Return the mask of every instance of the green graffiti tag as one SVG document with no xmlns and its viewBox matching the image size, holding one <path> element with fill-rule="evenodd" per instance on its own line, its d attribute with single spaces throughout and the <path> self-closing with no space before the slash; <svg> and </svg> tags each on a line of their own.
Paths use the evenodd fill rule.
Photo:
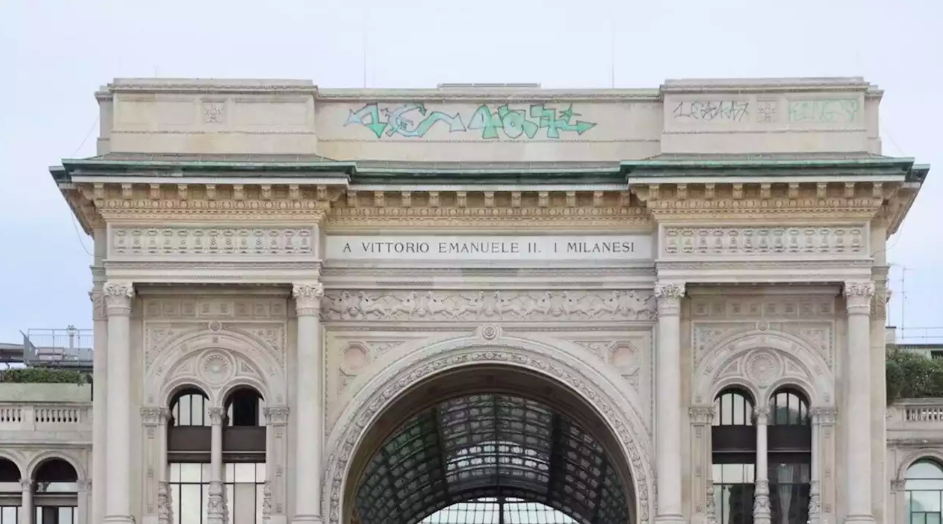
<svg viewBox="0 0 943 524">
<path fill-rule="evenodd" d="M 443 122 L 451 132 L 480 131 L 482 139 L 497 139 L 501 137 L 500 129 L 507 138 L 516 139 L 523 136 L 529 139 L 535 138 L 541 130 L 546 130 L 546 138 L 559 139 L 562 133 L 575 132 L 578 136 L 595 127 L 597 123 L 573 119 L 582 115 L 573 111 L 572 104 L 562 110 L 547 107 L 543 104 L 531 104 L 527 108 L 513 109 L 506 103 L 493 111 L 486 105 L 479 106 L 471 116 L 466 125 L 460 114 L 449 114 L 438 111 L 428 111 L 423 103 L 408 103 L 401 106 L 381 109 L 377 103 L 370 103 L 356 111 L 351 110 L 345 125 L 360 125 L 369 129 L 377 137 L 398 135 L 411 138 L 422 138 L 439 122 Z"/>
</svg>

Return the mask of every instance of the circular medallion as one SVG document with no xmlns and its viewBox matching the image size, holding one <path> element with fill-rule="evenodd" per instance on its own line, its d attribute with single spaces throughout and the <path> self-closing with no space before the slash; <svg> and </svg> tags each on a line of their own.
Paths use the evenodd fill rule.
<svg viewBox="0 0 943 524">
<path fill-rule="evenodd" d="M 486 325 L 481 328 L 481 336 L 486 340 L 492 340 L 498 337 L 499 331 L 497 326 L 492 325 Z"/>
<path fill-rule="evenodd" d="M 746 364 L 746 372 L 749 378 L 762 387 L 766 387 L 782 374 L 780 363 L 776 356 L 767 351 L 757 351 L 747 357 Z"/>
<path fill-rule="evenodd" d="M 231 359 L 225 354 L 218 352 L 212 352 L 202 356 L 199 369 L 202 376 L 208 383 L 216 385 L 220 384 L 226 381 L 231 377 L 234 368 Z"/>
</svg>

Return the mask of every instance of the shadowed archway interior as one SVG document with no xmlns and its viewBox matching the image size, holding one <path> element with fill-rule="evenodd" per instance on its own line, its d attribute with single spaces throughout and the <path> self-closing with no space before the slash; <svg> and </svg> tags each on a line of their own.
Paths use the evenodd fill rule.
<svg viewBox="0 0 943 524">
<path fill-rule="evenodd" d="M 363 466 L 353 499 L 357 523 L 364 524 L 414 524 L 442 509 L 464 502 L 486 500 L 529 501 L 549 506 L 584 524 L 631 523 L 632 494 L 626 478 L 627 467 L 612 460 L 614 440 L 607 427 L 589 407 L 578 401 L 572 393 L 542 377 L 520 371 L 504 369 L 478 370 L 478 387 L 471 387 L 464 372 L 450 380 L 434 379 L 437 385 L 413 388 L 427 393 L 406 396 L 428 399 L 421 408 L 413 408 L 377 446 Z"/>
</svg>

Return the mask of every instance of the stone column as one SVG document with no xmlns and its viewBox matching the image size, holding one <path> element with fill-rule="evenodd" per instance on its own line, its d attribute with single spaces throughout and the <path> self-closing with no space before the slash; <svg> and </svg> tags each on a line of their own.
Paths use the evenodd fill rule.
<svg viewBox="0 0 943 524">
<path fill-rule="evenodd" d="M 818 524 L 821 520 L 821 502 L 820 479 L 821 459 L 820 455 L 821 451 L 820 438 L 820 423 L 819 410 L 815 409 L 812 413 L 811 426 L 811 452 L 810 475 L 810 487 L 809 520 L 809 524 Z"/>
<path fill-rule="evenodd" d="M 820 506 L 819 511 L 819 521 L 823 524 L 831 522 L 834 511 L 837 488 L 833 472 L 835 468 L 835 436 L 834 428 L 837 416 L 837 409 L 833 407 L 821 407 L 817 409 L 818 441 L 817 453 L 818 457 L 817 465 L 819 482 L 818 486 Z"/>
<path fill-rule="evenodd" d="M 770 492 L 768 474 L 767 428 L 768 426 L 769 408 L 764 407 L 755 409 L 756 420 L 757 448 L 755 483 L 754 518 L 754 524 L 771 524 Z"/>
<path fill-rule="evenodd" d="M 683 523 L 681 503 L 682 482 L 681 467 L 681 451 L 680 350 L 680 302 L 685 293 L 684 283 L 656 283 L 655 296 L 658 302 L 658 320 L 656 366 L 656 471 L 656 523 Z"/>
<path fill-rule="evenodd" d="M 870 313 L 871 299 L 874 293 L 874 284 L 870 281 L 845 282 L 844 290 L 848 322 L 847 336 L 848 347 L 845 371 L 848 385 L 843 417 L 847 424 L 846 436 L 847 460 L 845 464 L 845 480 L 847 487 L 847 510 L 846 523 L 873 523 L 871 488 L 872 459 L 871 446 L 871 369 L 870 346 Z"/>
<path fill-rule="evenodd" d="M 107 429 L 107 334 L 108 328 L 106 307 L 102 288 L 106 282 L 104 263 L 107 253 L 107 230 L 104 223 L 100 221 L 93 230 L 94 246 L 94 262 L 91 268 L 93 287 L 89 294 L 92 302 L 93 336 L 93 398 L 92 417 L 93 421 L 92 434 L 92 476 L 98 489 L 92 488 L 91 499 L 90 523 L 99 524 L 105 515 L 105 500 L 107 489 L 106 471 Z"/>
<path fill-rule="evenodd" d="M 163 409 L 159 407 L 141 407 L 140 413 L 145 432 L 145 441 L 142 451 L 144 466 L 142 473 L 143 497 L 145 512 L 143 520 L 144 524 L 156 524 L 158 511 L 158 487 L 161 465 L 161 447 L 165 445 L 160 431 L 167 428 L 162 425 Z"/>
<path fill-rule="evenodd" d="M 134 291 L 131 283 L 109 281 L 103 287 L 108 319 L 108 365 L 107 412 L 108 420 L 106 434 L 108 445 L 106 456 L 106 480 L 107 484 L 105 522 L 117 524 L 129 524 L 133 523 L 130 495 L 131 480 L 130 476 L 132 460 L 130 449 L 131 431 L 130 401 L 131 395 L 131 376 L 129 318 Z"/>
<path fill-rule="evenodd" d="M 22 495 L 19 518 L 19 524 L 32 524 L 35 511 L 33 506 L 32 497 L 33 493 L 32 486 L 32 481 L 29 479 L 22 479 L 21 482 Z"/>
<path fill-rule="evenodd" d="M 91 480 L 82 479 L 77 482 L 77 486 L 78 490 L 77 495 L 77 503 L 75 524 L 89 524 L 89 498 L 91 490 Z"/>
<path fill-rule="evenodd" d="M 211 422 L 211 449 L 210 482 L 207 506 L 207 514 L 208 524 L 226 524 L 228 517 L 228 510 L 225 497 L 225 487 L 223 481 L 223 463 L 222 459 L 223 447 L 222 435 L 225 412 L 224 408 L 214 407 L 208 409 Z"/>
<path fill-rule="evenodd" d="M 321 463 L 323 433 L 322 422 L 323 417 L 322 398 L 323 357 L 321 343 L 319 311 L 321 298 L 323 294 L 323 284 L 316 282 L 294 283 L 293 294 L 296 301 L 297 325 L 297 368 L 295 432 L 298 437 L 295 453 L 296 471 L 294 478 L 295 486 L 295 509 L 293 522 L 321 522 Z"/>
<path fill-rule="evenodd" d="M 689 408 L 688 412 L 693 429 L 693 436 L 691 448 L 691 461 L 694 466 L 694 474 L 691 482 L 695 514 L 692 518 L 692 523 L 703 522 L 709 524 L 716 524 L 716 509 L 714 503 L 714 497 L 712 471 L 711 436 L 711 426 L 714 416 L 714 409 L 710 406 L 695 406 Z"/>
<path fill-rule="evenodd" d="M 910 524 L 908 520 L 908 510 L 906 498 L 906 480 L 900 479 L 895 479 L 890 481 L 890 494 L 894 504 L 893 511 L 889 514 L 893 517 L 886 524 Z"/>
<path fill-rule="evenodd" d="M 173 521 L 173 510 L 172 493 L 167 479 L 168 471 L 168 428 L 167 423 L 170 418 L 171 414 L 170 410 L 166 408 L 160 408 L 158 423 L 157 477 L 157 502 L 158 524 L 171 524 Z"/>
<path fill-rule="evenodd" d="M 266 439 L 266 480 L 263 495 L 263 519 L 272 524 L 283 524 L 287 521 L 285 513 L 285 502 L 286 498 L 285 481 L 283 472 L 286 452 L 286 437 L 285 432 L 290 408 L 286 406 L 272 406 L 264 409 L 264 414 L 267 426 Z"/>
</svg>

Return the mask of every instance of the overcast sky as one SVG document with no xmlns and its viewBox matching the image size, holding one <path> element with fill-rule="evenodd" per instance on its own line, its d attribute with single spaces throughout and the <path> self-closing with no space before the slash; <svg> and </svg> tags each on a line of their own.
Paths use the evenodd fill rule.
<svg viewBox="0 0 943 524">
<path fill-rule="evenodd" d="M 906 267 L 906 326 L 942 326 L 943 258 L 943 142 L 939 119 L 943 110 L 943 1 L 826 0 L 785 2 L 680 0 L 643 2 L 482 0 L 463 2 L 446 0 L 256 1 L 0 0 L 0 303 L 0 342 L 19 342 L 19 330 L 68 326 L 92 327 L 89 300 L 91 239 L 81 233 L 46 169 L 63 158 L 94 156 L 98 109 L 92 93 L 115 77 L 232 77 L 309 79 L 324 87 L 368 87 L 431 87 L 444 82 L 539 82 L 545 87 L 610 87 L 614 73 L 615 87 L 658 87 L 666 78 L 824 76 L 861 76 L 886 90 L 880 114 L 885 155 L 913 157 L 934 167 L 900 233 L 890 240 L 894 297 L 890 322 L 901 325 L 901 275 Z M 364 41 L 368 52 L 364 75 Z"/>
</svg>

